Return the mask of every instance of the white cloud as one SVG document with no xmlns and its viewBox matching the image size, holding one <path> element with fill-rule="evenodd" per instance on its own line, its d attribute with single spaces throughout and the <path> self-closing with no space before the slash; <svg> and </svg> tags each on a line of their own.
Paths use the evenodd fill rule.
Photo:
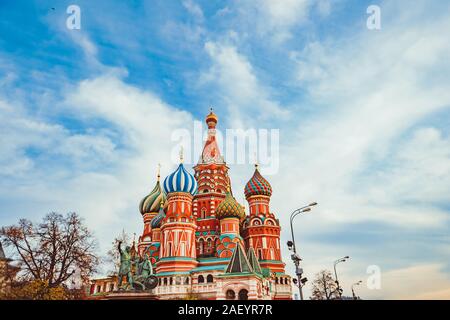
<svg viewBox="0 0 450 320">
<path fill-rule="evenodd" d="M 405 31 L 404 24 L 408 25 L 408 15 L 400 17 L 401 26 L 392 22 L 390 31 L 375 35 L 363 29 L 351 38 L 352 46 L 345 46 L 346 42 L 339 39 L 309 44 L 303 53 L 297 53 L 294 59 L 298 64 L 300 85 L 307 88 L 312 100 L 319 106 L 315 117 L 300 125 L 299 130 L 290 134 L 292 139 L 284 149 L 283 162 L 289 168 L 289 176 L 283 177 L 287 186 L 295 185 L 295 181 L 308 181 L 294 189 L 284 190 L 287 195 L 303 194 L 305 198 L 319 199 L 327 205 L 327 211 L 332 221 L 378 220 L 399 225 L 408 217 L 408 225 L 437 226 L 449 218 L 447 212 L 437 209 L 424 201 L 444 200 L 443 195 L 449 184 L 450 174 L 446 165 L 449 161 L 448 148 L 443 147 L 449 142 L 434 128 L 419 132 L 409 141 L 405 134 L 422 119 L 450 106 L 450 94 L 448 90 L 448 81 L 434 81 L 450 69 L 450 64 L 440 58 L 450 54 L 450 46 L 445 35 L 439 32 L 450 27 L 448 20 L 443 18 L 409 26 Z M 420 206 L 411 200 L 422 200 Z M 301 158 L 301 165 L 296 167 L 297 160 Z M 425 179 L 422 185 L 415 185 Z"/>
<path fill-rule="evenodd" d="M 308 0 L 289 0 L 281 1 L 260 0 L 250 3 L 240 3 L 245 13 L 244 16 L 248 19 L 252 19 L 248 16 L 253 15 L 256 17 L 252 20 L 255 22 L 256 32 L 263 36 L 268 35 L 277 43 L 280 43 L 289 39 L 292 37 L 291 28 L 297 25 L 305 23 L 307 21 L 312 1 Z"/>
<path fill-rule="evenodd" d="M 358 288 L 358 294 L 365 299 L 387 299 L 406 300 L 441 299 L 446 300 L 450 299 L 450 279 L 447 273 L 443 271 L 444 266 L 439 264 L 422 264 L 424 265 L 410 266 L 405 268 L 397 269 L 381 273 L 381 290 L 370 290 L 365 286 L 366 282 Z"/>
<path fill-rule="evenodd" d="M 184 0 L 183 3 L 183 5 L 189 13 L 193 15 L 199 22 L 202 22 L 204 19 L 203 11 L 199 5 L 191 0 Z"/>
<path fill-rule="evenodd" d="M 246 58 L 238 52 L 236 47 L 225 42 L 206 42 L 205 49 L 212 60 L 212 66 L 207 72 L 202 74 L 200 82 L 203 84 L 211 83 L 215 85 L 220 96 L 227 108 L 227 116 L 230 124 L 234 123 L 236 127 L 244 128 L 258 121 L 286 117 L 289 112 L 270 97 L 270 88 L 263 86 L 257 78 L 251 64 Z"/>
<path fill-rule="evenodd" d="M 402 202 L 409 202 L 432 205 L 445 204 L 448 199 L 448 190 L 450 190 L 450 141 L 449 137 L 443 137 L 441 132 L 434 128 L 423 128 L 415 131 L 411 139 L 397 149 L 394 153 L 390 166 L 384 169 L 381 169 L 378 175 L 371 178 L 365 183 L 376 186 L 367 190 L 374 198 L 392 202 L 395 199 Z"/>
<path fill-rule="evenodd" d="M 317 12 L 320 18 L 326 18 L 331 14 L 333 6 L 336 6 L 337 1 L 323 0 L 285 0 L 281 1 L 263 0 L 255 1 L 235 1 L 235 12 L 237 12 L 239 17 L 239 27 L 245 26 L 246 33 L 263 38 L 265 42 L 268 40 L 275 46 L 281 45 L 294 38 L 296 29 L 300 27 L 304 27 L 311 22 L 311 15 Z"/>
<path fill-rule="evenodd" d="M 335 258 L 349 253 L 358 268 L 372 262 L 371 253 L 381 250 L 376 243 L 328 244 L 327 234 L 342 232 L 344 227 L 359 223 L 379 223 L 391 230 L 400 232 L 414 230 L 439 234 L 446 228 L 450 216 L 439 204 L 446 204 L 450 178 L 449 138 L 445 128 L 427 124 L 411 130 L 422 120 L 450 106 L 448 75 L 450 46 L 445 32 L 450 26 L 444 14 L 417 24 L 417 15 L 402 14 L 397 7 L 384 6 L 383 11 L 400 13 L 394 18 L 383 20 L 383 32 L 371 33 L 361 27 L 347 40 L 339 38 L 307 43 L 304 49 L 290 53 L 290 66 L 299 90 L 306 90 L 308 98 L 291 103 L 289 112 L 275 97 L 276 90 L 265 82 L 244 52 L 239 41 L 249 36 L 231 32 L 226 37 L 208 41 L 204 48 L 211 61 L 211 67 L 201 74 L 200 82 L 215 92 L 227 110 L 218 110 L 221 129 L 225 128 L 223 118 L 227 117 L 228 126 L 245 128 L 269 125 L 281 127 L 281 169 L 279 174 L 268 178 L 273 186 L 272 209 L 279 216 L 286 237 L 289 211 L 314 199 L 319 205 L 310 216 L 298 218 L 296 239 L 323 235 L 323 241 L 299 241 L 307 272 L 311 274 L 329 266 Z M 62 93 L 65 99 L 63 112 L 73 116 L 88 128 L 85 133 L 73 133 L 62 125 L 39 117 L 17 103 L 0 98 L 0 122 L 8 124 L 1 129 L 0 175 L 17 178 L 13 188 L 4 181 L 1 192 L 18 203 L 17 215 L 36 218 L 50 210 L 66 211 L 77 210 L 97 232 L 104 248 L 121 229 L 140 232 L 142 226 L 137 207 L 139 200 L 153 186 L 157 162 L 163 163 L 163 176 L 170 171 L 171 134 L 176 128 L 191 127 L 192 115 L 174 108 L 152 93 L 127 84 L 123 77 L 127 74 L 101 65 L 97 59 L 97 49 L 87 36 L 76 38 L 89 64 L 103 75 L 81 81 Z M 406 238 L 394 248 L 397 260 L 407 268 L 392 271 L 392 247 L 383 247 L 385 258 L 379 262 L 384 273 L 383 290 L 378 294 L 362 292 L 361 296 L 403 298 L 423 284 L 416 279 L 418 273 L 427 272 L 437 285 L 424 288 L 423 297 L 447 297 L 448 282 L 439 264 L 410 268 L 411 261 L 420 262 L 418 256 L 410 257 L 398 247 L 408 248 L 411 240 Z M 288 40 L 294 27 L 307 21 L 312 6 L 309 1 L 259 1 L 259 8 L 240 7 L 255 25 L 254 36 L 275 37 L 276 45 Z M 249 167 L 232 167 L 231 176 L 237 199 L 242 201 L 243 186 L 253 172 Z M 29 147 L 43 151 L 48 158 L 59 156 L 70 160 L 69 164 L 45 166 L 25 152 Z M 205 32 L 201 27 L 181 29 L 167 26 L 168 33 L 186 30 L 179 39 L 199 41 Z M 445 257 L 450 253 L 442 245 L 430 239 L 423 246 L 434 247 Z M 320 1 L 317 8 L 324 16 L 330 13 L 329 1 Z M 200 17 L 201 8 L 188 1 L 184 4 L 191 13 Z M 89 127 L 96 119 L 108 123 L 105 131 Z M 283 250 L 288 269 L 292 273 L 288 252 Z M 312 116 L 304 113 L 306 102 L 314 112 Z M 344 283 L 351 283 L 352 276 L 343 272 Z M 15 77 L 8 76 L 1 81 L 11 82 Z M 226 11 L 228 15 L 235 12 L 233 8 Z"/>
</svg>

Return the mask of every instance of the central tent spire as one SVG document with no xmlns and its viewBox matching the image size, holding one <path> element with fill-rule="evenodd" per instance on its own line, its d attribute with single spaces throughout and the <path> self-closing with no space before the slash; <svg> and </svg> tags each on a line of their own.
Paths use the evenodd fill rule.
<svg viewBox="0 0 450 320">
<path fill-rule="evenodd" d="M 224 160 L 221 155 L 220 150 L 217 143 L 216 136 L 216 126 L 218 122 L 218 116 L 213 112 L 213 108 L 211 106 L 210 111 L 205 120 L 208 127 L 208 136 L 205 144 L 203 150 L 202 154 L 199 161 L 199 164 L 224 164 Z"/>
</svg>

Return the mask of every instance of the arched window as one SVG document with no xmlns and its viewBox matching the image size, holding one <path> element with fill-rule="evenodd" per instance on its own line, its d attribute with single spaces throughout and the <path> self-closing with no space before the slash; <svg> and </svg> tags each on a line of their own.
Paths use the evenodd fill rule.
<svg viewBox="0 0 450 320">
<path fill-rule="evenodd" d="M 204 279 L 203 275 L 199 275 L 198 278 L 198 283 L 204 283 Z"/>
<path fill-rule="evenodd" d="M 206 217 L 206 208 L 202 208 L 201 211 L 201 217 L 200 215 L 201 219 L 205 219 Z"/>
<path fill-rule="evenodd" d="M 164 285 L 167 285 L 168 284 L 167 279 L 168 278 L 164 278 Z"/>
<path fill-rule="evenodd" d="M 189 284 L 189 277 L 186 277 L 185 280 L 185 284 Z"/>
<path fill-rule="evenodd" d="M 169 281 L 170 279 L 169 284 L 172 285 L 173 285 L 173 279 L 171 276 L 170 278 Z"/>
<path fill-rule="evenodd" d="M 213 276 L 211 274 L 207 275 L 207 279 L 206 277 L 207 283 L 212 283 L 213 281 Z"/>
<path fill-rule="evenodd" d="M 229 300 L 235 300 L 235 292 L 232 290 L 230 289 L 226 291 L 226 299 Z"/>
<path fill-rule="evenodd" d="M 241 291 L 240 289 L 238 296 L 239 296 L 239 300 L 248 300 L 248 291 L 246 289 L 242 289 Z"/>
<path fill-rule="evenodd" d="M 202 255 L 203 255 L 204 251 L 203 252 L 204 248 L 204 241 L 205 240 L 201 239 L 199 241 L 199 254 Z"/>
<path fill-rule="evenodd" d="M 276 277 L 275 280 L 275 284 L 278 284 L 278 277 Z"/>
<path fill-rule="evenodd" d="M 212 249 L 212 242 L 211 238 L 208 238 L 207 241 L 207 249 L 208 253 L 210 253 Z"/>
</svg>

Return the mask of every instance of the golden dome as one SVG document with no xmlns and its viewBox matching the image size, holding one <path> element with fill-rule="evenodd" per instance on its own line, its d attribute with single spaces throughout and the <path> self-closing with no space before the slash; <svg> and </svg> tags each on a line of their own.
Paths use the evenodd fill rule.
<svg viewBox="0 0 450 320">
<path fill-rule="evenodd" d="M 214 113 L 212 107 L 210 110 L 210 113 L 207 115 L 206 120 L 205 120 L 208 126 L 208 128 L 215 128 L 216 125 L 218 121 L 218 118 L 216 114 Z"/>
<path fill-rule="evenodd" d="M 218 219 L 229 218 L 233 217 L 236 218 L 243 219 L 245 216 L 245 212 L 243 208 L 235 199 L 232 195 L 230 191 L 228 190 L 225 198 L 218 206 L 216 210 L 216 216 Z"/>
</svg>

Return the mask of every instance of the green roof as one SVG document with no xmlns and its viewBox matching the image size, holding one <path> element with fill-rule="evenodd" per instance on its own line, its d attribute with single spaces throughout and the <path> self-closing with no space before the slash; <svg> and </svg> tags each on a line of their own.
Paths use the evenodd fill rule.
<svg viewBox="0 0 450 320">
<path fill-rule="evenodd" d="M 195 272 L 208 271 L 215 270 L 219 270 L 223 271 L 225 269 L 226 265 L 214 265 L 210 266 L 203 266 L 195 268 L 190 271 L 191 273 Z"/>
<path fill-rule="evenodd" d="M 241 244 L 237 243 L 237 245 L 234 251 L 226 270 L 225 273 L 229 274 L 232 273 L 252 273 L 253 271 L 252 267 L 249 261 L 246 256 Z"/>
<path fill-rule="evenodd" d="M 247 256 L 251 266 L 254 272 L 262 275 L 263 273 L 257 257 L 253 248 L 254 247 L 250 247 L 247 253 Z"/>
</svg>

